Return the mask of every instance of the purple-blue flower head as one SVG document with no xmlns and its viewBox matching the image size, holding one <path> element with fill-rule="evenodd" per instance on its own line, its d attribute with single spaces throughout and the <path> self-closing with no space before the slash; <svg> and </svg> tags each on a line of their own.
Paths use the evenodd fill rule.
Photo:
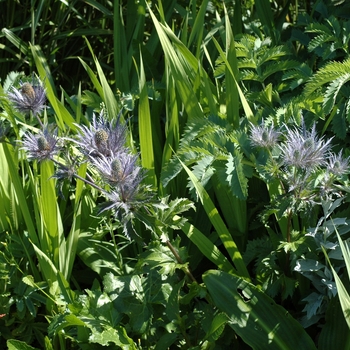
<svg viewBox="0 0 350 350">
<path fill-rule="evenodd" d="M 97 119 L 94 113 L 90 127 L 78 125 L 79 133 L 77 139 L 73 141 L 79 146 L 83 154 L 87 156 L 91 159 L 102 156 L 107 157 L 112 157 L 123 149 L 126 138 L 126 127 L 120 124 L 120 117 L 114 118 L 110 121 L 107 120 L 102 111 Z"/>
<path fill-rule="evenodd" d="M 7 95 L 10 101 L 13 105 L 15 109 L 24 114 L 31 112 L 35 115 L 39 114 L 45 107 L 46 98 L 46 94 L 45 89 L 40 81 L 35 81 L 33 76 L 33 79 L 31 83 L 28 82 L 22 83 L 20 89 L 17 89 L 13 86 Z"/>
<path fill-rule="evenodd" d="M 43 131 L 38 134 L 34 134 L 30 133 L 25 134 L 21 149 L 23 149 L 27 154 L 28 159 L 32 160 L 36 160 L 39 162 L 52 159 L 54 155 L 58 153 L 59 149 L 57 144 L 58 140 L 54 132 L 50 132 L 47 126 L 45 126 Z"/>
<path fill-rule="evenodd" d="M 102 156 L 98 158 L 91 158 L 92 163 L 98 171 L 103 179 L 105 181 L 112 186 L 117 186 L 122 189 L 125 187 L 137 187 L 144 177 L 142 173 L 142 168 L 137 165 L 138 155 L 133 155 L 125 151 L 118 152 L 114 157 L 108 157 Z"/>
<path fill-rule="evenodd" d="M 251 134 L 250 137 L 252 146 L 270 149 L 271 149 L 276 145 L 279 140 L 280 134 L 280 132 L 275 129 L 273 125 L 269 126 L 265 126 L 263 121 L 263 123 L 259 126 L 258 126 L 251 124 L 250 130 Z"/>
<path fill-rule="evenodd" d="M 337 154 L 330 154 L 328 158 L 327 169 L 329 172 L 337 176 L 341 176 L 345 174 L 349 173 L 349 157 L 345 159 L 342 155 L 342 151 L 341 151 Z"/>
<path fill-rule="evenodd" d="M 330 143 L 332 139 L 326 141 L 322 138 L 319 138 L 316 133 L 315 123 L 310 131 L 306 130 L 305 125 L 300 128 L 289 129 L 287 126 L 286 131 L 286 141 L 280 146 L 283 164 L 287 166 L 291 166 L 310 171 L 326 164 L 326 160 L 330 150 Z"/>
</svg>

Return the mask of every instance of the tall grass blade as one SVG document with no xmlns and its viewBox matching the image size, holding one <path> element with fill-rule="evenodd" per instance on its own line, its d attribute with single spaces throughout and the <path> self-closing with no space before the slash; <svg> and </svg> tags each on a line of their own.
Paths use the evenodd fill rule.
<svg viewBox="0 0 350 350">
<path fill-rule="evenodd" d="M 51 105 L 55 112 L 56 123 L 63 132 L 66 128 L 66 124 L 70 129 L 75 130 L 76 128 L 74 124 L 75 120 L 61 102 L 57 98 L 57 93 L 53 79 L 49 67 L 42 51 L 39 46 L 35 46 L 31 45 L 30 47 L 39 75 L 41 79 L 44 83 L 46 90 L 46 94 L 49 101 Z"/>
<path fill-rule="evenodd" d="M 179 161 L 187 173 L 191 180 L 195 188 L 203 206 L 211 222 L 216 230 L 218 235 L 223 243 L 232 261 L 236 268 L 239 275 L 245 278 L 249 279 L 249 273 L 235 242 L 232 237 L 225 224 L 205 189 L 188 167 L 179 159 Z"/>
<path fill-rule="evenodd" d="M 139 99 L 139 129 L 140 145 L 141 159 L 143 168 L 147 169 L 147 176 L 146 181 L 150 184 L 157 186 L 157 180 L 155 176 L 154 162 L 155 162 L 154 158 L 153 141 L 155 137 L 153 135 L 151 115 L 150 110 L 150 106 L 148 97 L 148 93 L 142 57 L 141 52 L 140 55 L 139 85 L 140 96 Z"/>
<path fill-rule="evenodd" d="M 103 92 L 103 100 L 106 106 L 107 112 L 109 116 L 110 119 L 114 118 L 118 113 L 118 107 L 116 99 L 114 94 L 106 78 L 102 68 L 98 60 L 95 55 L 91 46 L 88 40 L 86 38 L 86 42 L 93 58 L 97 71 L 99 79 L 100 80 Z"/>
<path fill-rule="evenodd" d="M 226 99 L 227 118 L 229 123 L 231 123 L 235 129 L 239 129 L 239 95 L 236 82 L 238 83 L 239 79 L 238 60 L 237 60 L 235 47 L 234 38 L 232 31 L 231 26 L 226 8 L 225 9 L 225 19 L 226 47 L 226 52 L 228 65 L 226 65 L 225 70 Z M 231 76 L 231 72 L 233 73 Z"/>
<path fill-rule="evenodd" d="M 165 56 L 167 65 L 169 65 L 170 70 L 176 84 L 177 89 L 189 118 L 203 118 L 203 112 L 199 104 L 199 102 L 193 90 L 193 86 L 189 79 L 189 75 L 193 77 L 193 72 L 188 71 L 188 61 L 181 55 L 175 51 L 167 35 L 164 27 L 158 21 L 153 12 L 149 9 L 150 14 L 158 34 Z"/>
<path fill-rule="evenodd" d="M 205 257 L 211 261 L 220 268 L 220 269 L 229 273 L 233 273 L 237 274 L 236 270 L 229 261 L 211 241 L 201 232 L 192 225 L 187 222 L 185 222 L 182 228 L 182 230 L 186 235 L 197 247 L 201 251 Z M 174 221 L 176 218 L 174 216 Z"/>
<path fill-rule="evenodd" d="M 30 238 L 35 244 L 39 243 L 35 227 L 33 223 L 32 216 L 29 209 L 24 191 L 22 185 L 20 177 L 18 173 L 17 168 L 14 162 L 13 154 L 11 154 L 9 147 L 6 143 L 2 143 L 3 150 L 6 158 L 10 176 L 18 202 L 20 203 L 20 207 L 28 232 Z"/>
<path fill-rule="evenodd" d="M 335 281 L 337 287 L 339 300 L 342 308 L 343 314 L 349 328 L 350 330 L 350 297 L 349 293 L 337 273 L 334 269 L 331 263 L 324 247 L 322 245 L 322 249 L 329 264 L 331 268 Z M 350 249 L 348 243 L 343 241 L 340 236 L 335 226 L 334 225 L 338 240 L 343 256 L 345 262 L 349 280 L 350 280 Z"/>
<path fill-rule="evenodd" d="M 238 84 L 237 80 L 236 80 L 234 72 L 226 56 L 216 39 L 213 36 L 213 41 L 222 59 L 225 63 L 228 70 L 231 76 L 235 82 L 240 99 L 241 102 L 246 116 L 248 120 L 254 124 L 258 123 L 257 122 L 251 109 L 244 95 L 244 94 Z"/>
</svg>

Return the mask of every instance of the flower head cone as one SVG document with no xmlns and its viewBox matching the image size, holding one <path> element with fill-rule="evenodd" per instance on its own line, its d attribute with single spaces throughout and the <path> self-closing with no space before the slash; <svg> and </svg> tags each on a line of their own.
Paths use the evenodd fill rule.
<svg viewBox="0 0 350 350">
<path fill-rule="evenodd" d="M 49 127 L 45 126 L 43 131 L 38 134 L 27 133 L 24 137 L 22 144 L 22 148 L 27 154 L 28 159 L 32 160 L 36 160 L 39 162 L 52 159 L 54 155 L 58 153 L 59 149 L 57 144 L 58 140 L 54 132 L 50 132 Z"/>
<path fill-rule="evenodd" d="M 127 152 L 127 149 L 121 151 L 112 157 L 108 157 L 102 156 L 98 158 L 93 158 L 92 163 L 98 171 L 105 182 L 112 186 L 117 186 L 121 187 L 126 186 L 126 184 L 137 186 L 143 178 L 142 173 L 142 168 L 137 165 L 138 155 L 133 155 Z"/>
<path fill-rule="evenodd" d="M 338 176 L 342 176 L 349 173 L 349 157 L 345 159 L 342 155 L 342 151 L 341 150 L 338 154 L 334 154 L 334 153 L 330 154 L 327 165 L 327 170 L 334 175 Z"/>
<path fill-rule="evenodd" d="M 101 212 L 105 210 L 112 209 L 117 213 L 122 208 L 126 213 L 141 206 L 147 202 L 150 198 L 148 188 L 141 183 L 145 175 L 141 167 L 136 164 L 139 155 L 133 155 L 126 152 L 121 152 L 116 157 L 96 159 L 94 163 L 95 167 L 100 173 L 102 177 L 109 185 L 113 187 L 113 190 L 105 193 L 108 200 L 101 208 Z"/>
<path fill-rule="evenodd" d="M 326 160 L 329 152 L 331 139 L 324 141 L 323 137 L 318 139 L 315 123 L 310 131 L 306 130 L 305 125 L 300 128 L 291 129 L 287 128 L 287 134 L 285 143 L 281 147 L 283 164 L 287 166 L 293 166 L 297 168 L 303 169 L 311 172 L 315 169 L 326 164 Z"/>
<path fill-rule="evenodd" d="M 266 126 L 265 127 L 264 122 L 259 126 L 258 126 L 251 124 L 250 130 L 251 134 L 250 137 L 252 146 L 270 149 L 271 149 L 276 145 L 278 141 L 280 136 L 280 132 L 275 129 L 273 125 L 269 126 L 270 127 Z"/>
<path fill-rule="evenodd" d="M 39 114 L 45 107 L 46 97 L 45 89 L 42 85 L 40 81 L 35 81 L 34 77 L 31 83 L 28 82 L 22 83 L 20 89 L 12 87 L 11 91 L 7 94 L 10 101 L 13 105 L 15 109 L 24 114 L 31 112 L 35 115 Z"/>
<path fill-rule="evenodd" d="M 111 157 L 119 152 L 123 147 L 126 137 L 126 127 L 120 124 L 120 120 L 119 116 L 110 121 L 107 120 L 102 110 L 98 118 L 94 115 L 90 127 L 76 125 L 79 129 L 79 134 L 75 142 L 79 146 L 83 153 L 91 159 L 101 157 Z"/>
</svg>

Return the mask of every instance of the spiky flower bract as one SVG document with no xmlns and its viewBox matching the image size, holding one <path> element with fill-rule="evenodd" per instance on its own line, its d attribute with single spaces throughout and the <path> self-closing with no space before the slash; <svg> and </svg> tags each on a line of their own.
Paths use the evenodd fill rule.
<svg viewBox="0 0 350 350">
<path fill-rule="evenodd" d="M 118 186 L 122 188 L 124 186 L 136 186 L 140 183 L 144 176 L 142 174 L 142 168 L 136 165 L 138 157 L 139 156 L 128 153 L 126 149 L 118 153 L 113 157 L 104 157 L 96 158 L 92 159 L 92 163 L 98 171 L 105 182 L 112 186 Z"/>
<path fill-rule="evenodd" d="M 120 114 L 117 118 L 113 118 L 110 122 L 106 117 L 102 109 L 98 119 L 94 113 L 90 127 L 78 125 L 79 133 L 77 139 L 73 141 L 78 145 L 84 155 L 92 158 L 104 156 L 105 157 L 112 157 L 123 149 L 126 138 L 126 127 L 120 124 Z"/>
<path fill-rule="evenodd" d="M 338 176 L 342 176 L 348 173 L 349 173 L 349 157 L 345 159 L 342 155 L 342 151 L 341 151 L 337 154 L 333 153 L 329 155 L 327 163 L 327 170 L 332 174 Z"/>
<path fill-rule="evenodd" d="M 326 161 L 330 148 L 330 143 L 332 139 L 325 141 L 317 136 L 315 123 L 310 131 L 306 130 L 304 123 L 301 128 L 289 129 L 291 128 L 286 127 L 286 141 L 280 146 L 283 165 L 287 166 L 291 166 L 311 172 L 316 168 L 326 165 Z"/>
<path fill-rule="evenodd" d="M 250 139 L 251 137 L 251 142 L 253 146 L 264 148 L 271 149 L 276 145 L 278 141 L 280 136 L 280 132 L 275 129 L 273 125 L 269 126 L 270 127 L 265 126 L 263 121 L 263 123 L 262 124 L 258 126 L 251 124 L 250 130 L 251 134 Z"/>
<path fill-rule="evenodd" d="M 34 79 L 34 75 L 30 84 L 29 82 L 21 83 L 20 89 L 17 89 L 13 86 L 7 95 L 10 101 L 13 105 L 15 109 L 24 114 L 33 113 L 33 115 L 38 115 L 45 107 L 46 98 L 46 94 L 45 89 L 42 84 L 38 79 Z"/>
<path fill-rule="evenodd" d="M 22 148 L 27 154 L 28 159 L 32 160 L 36 160 L 39 162 L 52 159 L 54 155 L 58 153 L 59 149 L 57 144 L 58 140 L 55 131 L 52 133 L 46 125 L 43 130 L 39 134 L 35 134 L 29 133 L 25 134 L 24 139 L 22 143 Z"/>
</svg>

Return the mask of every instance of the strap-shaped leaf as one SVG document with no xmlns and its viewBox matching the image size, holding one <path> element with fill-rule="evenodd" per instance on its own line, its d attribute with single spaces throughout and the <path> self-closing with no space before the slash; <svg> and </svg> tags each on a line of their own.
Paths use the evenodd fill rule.
<svg viewBox="0 0 350 350">
<path fill-rule="evenodd" d="M 210 270 L 203 275 L 203 280 L 206 285 L 213 300 L 217 307 L 228 315 L 229 319 L 229 324 L 242 339 L 247 344 L 256 350 L 275 350 L 287 349 L 310 350 L 317 349 L 309 336 L 303 328 L 287 311 L 254 285 L 241 278 L 222 271 Z"/>
<path fill-rule="evenodd" d="M 196 189 L 197 193 L 204 208 L 210 220 L 217 232 L 219 236 L 231 258 L 238 272 L 238 274 L 248 279 L 249 279 L 249 273 L 246 267 L 241 254 L 236 244 L 227 228 L 218 211 L 211 199 L 209 195 L 190 169 L 180 160 L 179 160 L 181 164 L 187 173 Z"/>
</svg>

